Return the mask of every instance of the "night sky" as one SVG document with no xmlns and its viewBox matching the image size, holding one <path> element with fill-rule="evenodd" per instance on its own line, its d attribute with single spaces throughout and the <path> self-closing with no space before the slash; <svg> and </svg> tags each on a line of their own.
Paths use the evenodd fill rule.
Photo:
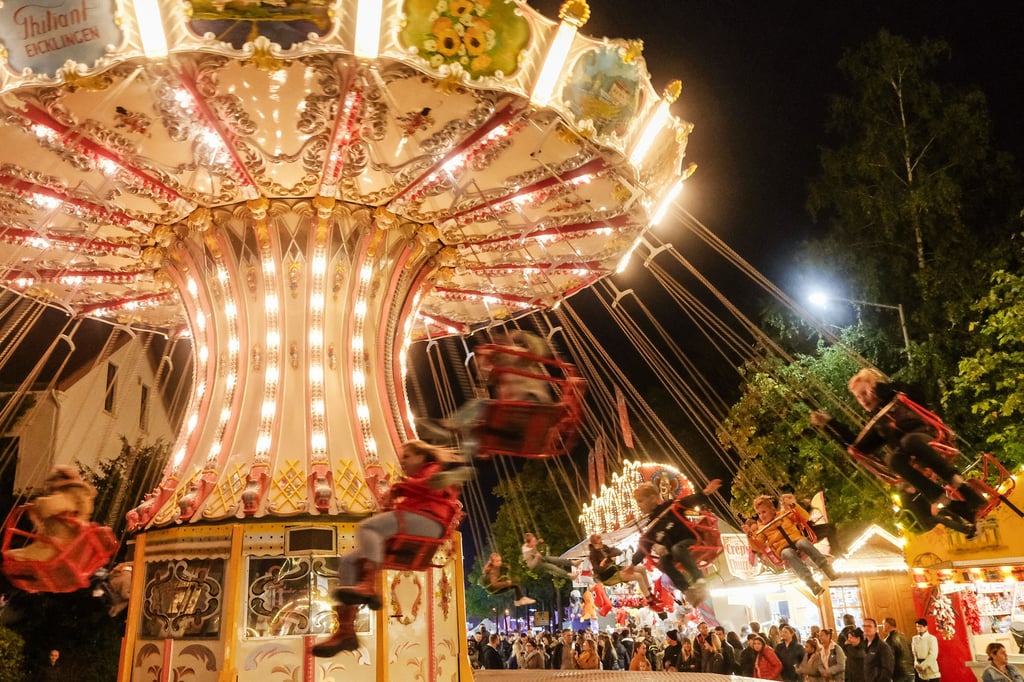
<svg viewBox="0 0 1024 682">
<path fill-rule="evenodd" d="M 657 91 L 676 77 L 683 82 L 683 94 L 673 106 L 673 113 L 695 124 L 686 155 L 700 167 L 687 184 L 680 203 L 784 289 L 793 247 L 816 231 L 804 207 L 807 181 L 818 171 L 818 148 L 826 140 L 824 131 L 829 96 L 845 86 L 836 65 L 845 50 L 860 45 L 883 28 L 909 38 L 942 38 L 950 44 L 953 55 L 946 72 L 953 83 L 976 86 L 987 94 L 994 125 L 995 148 L 1011 152 L 1018 160 L 1024 157 L 1024 131 L 1020 125 L 1019 100 L 1024 89 L 1024 51 L 1020 37 L 1024 31 L 1019 4 L 1003 2 L 909 2 L 898 0 L 831 1 L 647 0 L 634 1 L 590 0 L 591 18 L 580 32 L 594 37 L 641 38 L 645 43 L 644 56 Z M 530 0 L 530 6 L 555 19 L 561 0 Z"/>
</svg>

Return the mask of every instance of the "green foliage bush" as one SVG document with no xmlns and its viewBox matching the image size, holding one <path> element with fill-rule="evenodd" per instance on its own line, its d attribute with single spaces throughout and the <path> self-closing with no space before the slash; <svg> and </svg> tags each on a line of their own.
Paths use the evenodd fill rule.
<svg viewBox="0 0 1024 682">
<path fill-rule="evenodd" d="M 0 626 L 0 682 L 18 682 L 24 679 L 23 663 L 24 651 L 24 641 L 20 635 L 4 626 Z"/>
</svg>

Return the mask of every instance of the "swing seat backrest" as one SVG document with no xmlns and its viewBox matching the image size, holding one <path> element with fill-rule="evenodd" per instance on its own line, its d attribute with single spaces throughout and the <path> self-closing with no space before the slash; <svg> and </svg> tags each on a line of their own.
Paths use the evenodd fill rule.
<svg viewBox="0 0 1024 682">
<path fill-rule="evenodd" d="M 546 458 L 567 453 L 575 443 L 582 417 L 582 402 L 587 382 L 578 376 L 573 365 L 533 355 L 537 361 L 557 366 L 564 379 L 546 375 L 528 374 L 528 376 L 550 382 L 559 399 L 552 403 L 518 400 L 495 399 L 487 403 L 482 420 L 472 431 L 479 445 L 477 455 L 483 457 L 501 455 L 531 458 Z M 523 375 L 519 370 L 495 368 L 494 373 L 501 371 Z"/>
<path fill-rule="evenodd" d="M 690 547 L 689 551 L 696 561 L 699 567 L 704 568 L 712 564 L 723 552 L 723 546 L 718 525 L 717 516 L 707 510 L 695 514 L 691 512 L 686 517 L 691 530 L 697 538 L 697 542 Z"/>
<path fill-rule="evenodd" d="M 436 562 L 435 557 L 439 549 L 447 543 L 461 522 L 464 515 L 459 504 L 459 509 L 454 515 L 443 536 L 439 538 L 431 538 L 406 534 L 404 514 L 398 514 L 398 533 L 390 537 L 385 545 L 384 569 L 394 570 L 422 571 L 430 568 L 441 568 L 446 564 Z"/>
<path fill-rule="evenodd" d="M 76 531 L 73 538 L 65 544 L 57 543 L 50 537 L 19 528 L 18 524 L 31 508 L 31 503 L 14 509 L 5 524 L 2 545 L 3 562 L 0 568 L 12 585 L 27 592 L 40 592 L 61 593 L 72 592 L 89 586 L 91 576 L 100 568 L 107 564 L 119 547 L 112 530 L 108 527 L 66 516 L 62 521 L 75 527 Z M 48 558 L 41 560 L 26 560 L 19 558 L 18 550 L 30 544 L 41 546 Z"/>
</svg>

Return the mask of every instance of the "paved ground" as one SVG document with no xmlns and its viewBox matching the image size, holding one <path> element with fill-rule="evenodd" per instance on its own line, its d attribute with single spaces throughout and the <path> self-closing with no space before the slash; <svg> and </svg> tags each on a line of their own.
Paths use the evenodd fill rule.
<svg viewBox="0 0 1024 682">
<path fill-rule="evenodd" d="M 570 680 L 578 682 L 635 682 L 656 681 L 665 682 L 665 672 L 596 671 L 521 670 L 476 670 L 474 674 L 474 682 L 512 682 L 516 680 L 522 682 L 528 678 L 531 682 L 545 682 L 557 680 Z M 730 675 L 722 675 L 706 673 L 672 673 L 683 678 L 676 677 L 671 679 L 685 679 L 691 682 L 719 682 L 755 680 L 751 678 Z"/>
</svg>

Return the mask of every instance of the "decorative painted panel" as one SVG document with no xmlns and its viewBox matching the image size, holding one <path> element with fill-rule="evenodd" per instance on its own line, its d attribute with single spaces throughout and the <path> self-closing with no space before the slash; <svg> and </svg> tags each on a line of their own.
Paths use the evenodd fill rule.
<svg viewBox="0 0 1024 682">
<path fill-rule="evenodd" d="M 563 93 L 565 101 L 581 128 L 590 128 L 599 136 L 625 137 L 641 105 L 641 70 L 627 47 L 612 44 L 584 53 L 575 63 Z"/>
<path fill-rule="evenodd" d="M 121 44 L 122 34 L 118 27 L 113 0 L 66 0 L 55 2 L 41 3 L 30 0 L 8 0 L 0 4 L 0 44 L 5 49 L 9 68 L 18 72 L 28 69 L 39 74 L 54 74 L 69 60 L 85 64 L 93 64 L 106 54 L 108 46 Z"/>
<path fill-rule="evenodd" d="M 400 37 L 402 43 L 416 50 L 434 68 L 449 66 L 468 73 L 472 77 L 503 75 L 509 76 L 518 71 L 522 53 L 530 38 L 530 26 L 517 10 L 516 3 L 501 0 L 406 0 L 404 7 L 405 25 Z"/>
<path fill-rule="evenodd" d="M 243 2 L 236 0 L 195 0 L 190 3 L 191 19 L 188 23 L 188 28 L 200 38 L 208 33 L 238 49 L 262 36 L 286 49 L 307 40 L 311 34 L 316 38 L 329 33 L 332 26 L 329 8 L 332 3 L 325 0 L 311 0 L 300 4 L 274 0 L 262 0 L 255 2 Z"/>
<path fill-rule="evenodd" d="M 223 586 L 225 563 L 224 559 L 193 559 L 151 563 L 147 565 L 142 607 L 143 615 L 140 631 L 141 639 L 166 639 L 213 638 L 219 635 L 223 605 Z"/>
</svg>

